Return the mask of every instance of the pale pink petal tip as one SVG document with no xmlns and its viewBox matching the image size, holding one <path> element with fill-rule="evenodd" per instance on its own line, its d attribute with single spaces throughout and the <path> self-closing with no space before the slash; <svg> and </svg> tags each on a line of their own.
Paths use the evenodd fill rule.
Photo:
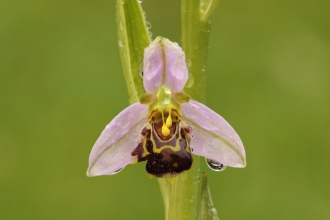
<svg viewBox="0 0 330 220">
<path fill-rule="evenodd" d="M 226 166 L 241 168 L 246 167 L 246 156 L 243 144 L 239 136 L 227 121 L 215 112 L 204 105 L 195 101 L 190 101 L 190 102 L 182 104 L 183 120 L 186 124 L 192 126 L 193 130 L 193 136 L 191 140 L 192 153 L 198 155 L 211 159 Z"/>
<path fill-rule="evenodd" d="M 148 123 L 147 116 L 148 106 L 139 103 L 135 103 L 122 111 L 107 125 L 94 145 L 90 154 L 89 161 L 89 167 L 87 171 L 87 176 L 111 175 L 117 173 L 127 165 L 133 163 L 134 158 L 131 153 L 138 143 L 140 139 L 140 133 L 143 127 Z"/>
<path fill-rule="evenodd" d="M 159 86 L 163 84 L 164 61 L 163 50 L 162 46 L 160 43 L 161 37 L 157 37 L 147 48 L 146 47 L 144 52 L 143 79 L 144 87 L 148 94 L 149 93 L 153 93 L 157 90 Z"/>
<path fill-rule="evenodd" d="M 144 66 L 143 70 L 144 74 L 143 79 L 145 89 L 149 93 L 153 93 L 157 90 L 160 85 L 165 84 L 170 87 L 173 92 L 178 92 L 182 91 L 188 79 L 188 70 L 185 58 L 185 54 L 179 45 L 165 38 L 158 37 L 144 50 Z"/>
<path fill-rule="evenodd" d="M 174 92 L 181 92 L 183 89 L 188 79 L 188 70 L 186 62 L 185 54 L 180 46 L 176 43 L 174 43 L 167 39 L 163 39 L 162 42 L 163 42 L 166 59 L 165 58 L 166 64 L 165 68 L 166 70 L 165 84 L 171 88 L 173 93 Z"/>
</svg>

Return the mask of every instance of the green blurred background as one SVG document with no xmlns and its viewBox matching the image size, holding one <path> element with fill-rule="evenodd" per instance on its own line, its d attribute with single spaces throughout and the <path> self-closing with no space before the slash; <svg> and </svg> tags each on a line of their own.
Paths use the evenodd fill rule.
<svg viewBox="0 0 330 220">
<path fill-rule="evenodd" d="M 144 170 L 145 163 L 129 166 L 122 172 L 114 176 L 91 178 L 85 176 L 90 150 L 105 125 L 129 103 L 118 52 L 114 1 L 14 0 L 2 0 L 0 4 L 0 213 L 0 219 L 164 219 L 164 214 L 161 196 L 156 179 L 149 180 Z M 201 170 L 208 173 L 213 199 L 221 219 L 330 219 L 330 187 L 329 166 L 330 148 L 329 144 L 330 132 L 330 4 L 328 0 L 304 1 L 261 1 L 240 1 L 221 1 L 220 6 L 214 17 L 210 42 L 207 90 L 207 105 L 225 117 L 240 135 L 247 151 L 247 167 L 243 169 L 228 169 L 221 173 L 212 172 L 203 162 Z M 180 43 L 180 0 L 157 1 L 145 0 L 142 5 L 152 26 L 153 37 L 160 35 Z"/>
</svg>

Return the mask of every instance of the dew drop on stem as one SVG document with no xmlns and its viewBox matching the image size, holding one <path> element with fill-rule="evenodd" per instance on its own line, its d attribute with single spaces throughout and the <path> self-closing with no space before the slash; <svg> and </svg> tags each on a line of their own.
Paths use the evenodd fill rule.
<svg viewBox="0 0 330 220">
<path fill-rule="evenodd" d="M 141 60 L 138 67 L 138 71 L 139 75 L 143 78 L 143 70 L 144 64 L 143 60 Z"/>
<path fill-rule="evenodd" d="M 193 86 L 194 82 L 194 76 L 191 74 L 189 74 L 189 77 L 187 82 L 185 86 L 187 88 L 191 88 Z"/>
<path fill-rule="evenodd" d="M 119 47 L 123 47 L 123 44 L 120 38 L 118 42 Z"/>
<path fill-rule="evenodd" d="M 146 24 L 147 29 L 150 29 L 151 27 L 151 23 L 147 21 Z"/>
<path fill-rule="evenodd" d="M 187 58 L 186 62 L 187 60 L 187 66 L 190 67 L 191 67 L 191 65 L 192 63 L 190 58 Z"/>
</svg>

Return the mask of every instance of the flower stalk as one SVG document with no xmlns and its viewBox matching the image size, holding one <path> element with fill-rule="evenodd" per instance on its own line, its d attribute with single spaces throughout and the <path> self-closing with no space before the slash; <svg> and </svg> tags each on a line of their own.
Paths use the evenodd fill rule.
<svg viewBox="0 0 330 220">
<path fill-rule="evenodd" d="M 217 7 L 220 0 L 182 0 L 181 3 L 182 47 L 186 55 L 190 77 L 185 90 L 193 99 L 203 103 L 205 102 L 206 92 L 206 72 L 210 33 L 211 29 L 211 23 L 212 15 Z"/>
<path fill-rule="evenodd" d="M 219 2 L 218 0 L 181 0 L 181 18 L 182 40 L 182 48 L 186 55 L 186 59 L 189 73 L 189 78 L 184 91 L 193 99 L 205 104 L 206 92 L 206 71 L 210 32 L 212 15 L 216 8 Z M 162 192 L 165 205 L 165 214 L 167 220 L 184 219 L 197 219 L 198 213 L 199 212 L 198 197 L 200 178 L 200 161 L 199 157 L 193 156 L 194 162 L 190 170 L 186 172 L 184 177 L 179 176 L 173 184 L 163 179 L 158 179 L 160 187 Z"/>
</svg>

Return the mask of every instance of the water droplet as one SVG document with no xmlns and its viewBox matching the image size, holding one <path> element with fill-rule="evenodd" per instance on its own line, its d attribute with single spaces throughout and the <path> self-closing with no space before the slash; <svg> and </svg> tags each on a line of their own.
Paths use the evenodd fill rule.
<svg viewBox="0 0 330 220">
<path fill-rule="evenodd" d="M 194 82 L 194 76 L 191 74 L 189 74 L 189 77 L 187 82 L 185 86 L 187 88 L 189 88 L 193 86 Z"/>
<path fill-rule="evenodd" d="M 139 3 L 142 3 L 143 0 L 138 0 Z"/>
<path fill-rule="evenodd" d="M 147 21 L 146 24 L 147 29 L 150 29 L 151 27 L 151 23 Z"/>
<path fill-rule="evenodd" d="M 124 29 L 124 25 L 122 21 L 120 21 L 119 25 L 119 29 L 122 30 Z"/>
<path fill-rule="evenodd" d="M 139 75 L 143 78 L 143 70 L 144 64 L 143 60 L 141 60 L 138 67 L 138 71 Z"/>
<path fill-rule="evenodd" d="M 199 45 L 197 44 L 195 44 L 194 47 L 194 49 L 198 49 Z"/>
<path fill-rule="evenodd" d="M 218 214 L 215 208 L 213 207 L 211 210 L 212 214 L 213 212 L 213 217 L 218 216 Z M 217 217 L 216 219 L 218 219 Z"/>
<path fill-rule="evenodd" d="M 119 39 L 118 43 L 119 47 L 123 47 L 123 44 L 121 40 Z"/>
<path fill-rule="evenodd" d="M 186 62 L 187 60 L 187 66 L 190 67 L 191 67 L 191 65 L 192 63 L 190 58 L 187 58 Z"/>
<path fill-rule="evenodd" d="M 146 18 L 147 16 L 145 12 L 146 11 L 142 11 L 143 17 Z"/>
<path fill-rule="evenodd" d="M 153 34 L 152 33 L 152 32 L 148 31 L 148 34 L 151 39 Z"/>
<path fill-rule="evenodd" d="M 111 173 L 112 174 L 116 174 L 123 170 L 125 168 L 121 168 Z"/>
<path fill-rule="evenodd" d="M 214 170 L 212 171 L 217 171 L 217 172 L 225 170 L 227 167 L 222 164 L 208 158 L 205 158 L 206 162 L 210 169 Z"/>
</svg>

